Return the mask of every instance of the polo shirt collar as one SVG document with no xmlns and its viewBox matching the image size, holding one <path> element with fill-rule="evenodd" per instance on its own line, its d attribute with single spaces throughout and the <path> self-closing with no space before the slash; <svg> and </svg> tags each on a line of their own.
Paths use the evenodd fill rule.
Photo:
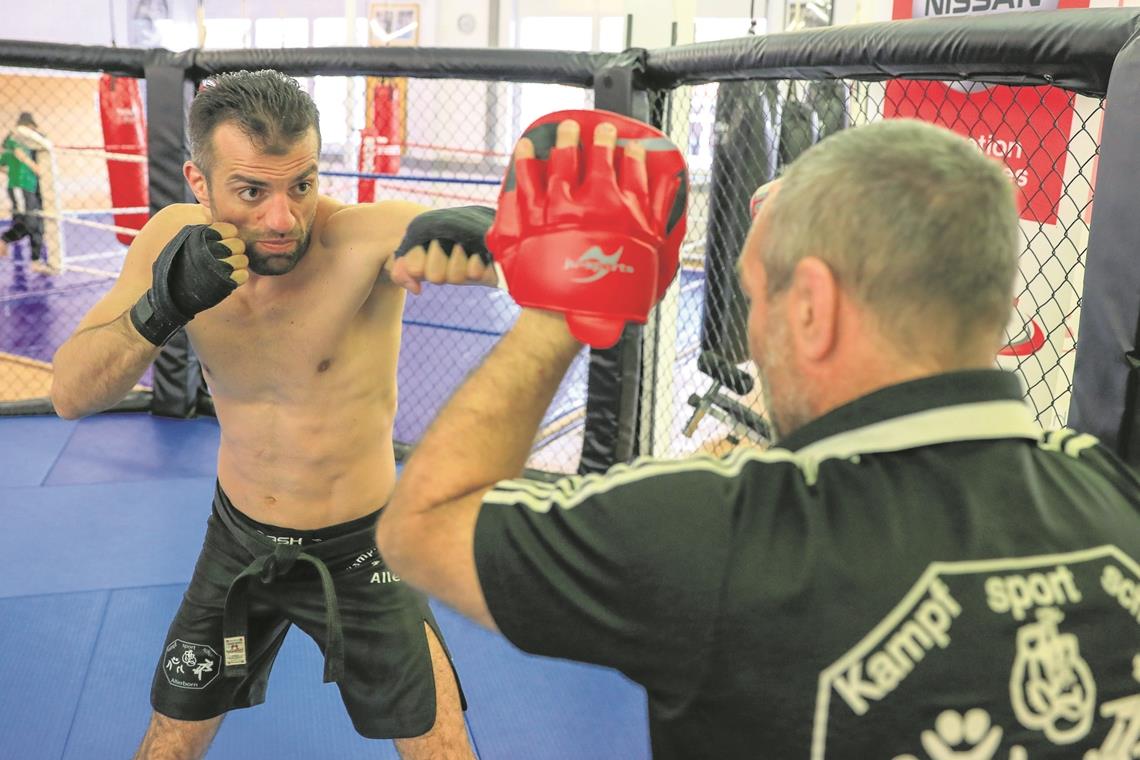
<svg viewBox="0 0 1140 760">
<path fill-rule="evenodd" d="M 897 451 L 941 443 L 974 440 L 1020 438 L 1039 441 L 1043 434 L 1027 404 L 1017 376 L 1009 372 L 994 369 L 961 371 L 930 376 L 884 388 L 843 405 L 808 423 L 778 443 L 778 447 L 811 457 L 853 456 L 862 453 Z"/>
</svg>

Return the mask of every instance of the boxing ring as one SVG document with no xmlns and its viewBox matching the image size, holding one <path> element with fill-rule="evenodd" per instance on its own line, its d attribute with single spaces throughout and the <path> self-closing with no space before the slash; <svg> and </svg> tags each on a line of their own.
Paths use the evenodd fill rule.
<svg viewBox="0 0 1140 760">
<path fill-rule="evenodd" d="M 547 109 L 596 105 L 659 124 L 690 156 L 693 193 L 680 275 L 645 328 L 628 330 L 616 348 L 580 354 L 545 419 L 529 463 L 533 475 L 597 470 L 640 453 L 671 457 L 762 442 L 763 402 L 743 346 L 742 299 L 733 273 L 752 189 L 829 131 L 906 113 L 907 103 L 920 103 L 923 117 L 998 113 L 1008 95 L 1032 103 L 1046 137 L 1035 149 L 997 137 L 1007 125 L 988 126 L 978 148 L 1007 162 L 1014 182 L 1037 166 L 1017 153 L 1043 152 L 1052 162 L 1025 199 L 1019 299 L 998 364 L 1018 372 L 1043 426 L 1074 423 L 1138 461 L 1135 412 L 1140 273 L 1133 252 L 1140 219 L 1131 209 L 1140 162 L 1140 10 L 1114 9 L 883 24 L 792 33 L 615 55 L 502 50 L 303 49 L 166 52 L 0 41 L 0 86 L 42 117 L 52 139 L 52 202 L 43 204 L 50 272 L 32 271 L 26 240 L 0 260 L 0 510 L 0 640 L 9 656 L 0 657 L 0 756 L 26 760 L 130 756 L 149 714 L 147 694 L 157 648 L 193 566 L 212 492 L 218 431 L 191 354 L 175 340 L 119 411 L 73 422 L 54 418 L 46 398 L 53 352 L 115 278 L 140 217 L 187 197 L 181 172 L 187 95 L 196 79 L 220 71 L 271 66 L 299 77 L 334 78 L 360 97 L 333 114 L 322 107 L 322 132 L 332 135 L 321 155 L 321 191 L 343 200 L 398 198 L 439 206 L 493 203 L 511 143 L 531 116 L 525 88 L 545 85 Z M 470 702 L 467 727 L 482 758 L 647 758 L 644 694 L 612 671 L 525 656 L 439 606 L 435 608 Z M 443 286 L 409 298 L 404 315 L 396 439 L 413 446 L 446 398 L 508 328 L 518 309 L 497 289 Z M 320 686 L 321 654 L 302 637 L 290 636 L 272 676 L 266 705 L 228 716 L 209 758 L 396 756 L 390 745 L 362 740 L 352 731 L 334 688 Z M 139 82 L 136 118 L 145 121 L 145 140 L 108 140 L 95 104 L 105 72 Z M 143 201 L 135 185 L 115 187 L 115 166 L 146 169 Z M 405 117 L 381 106 L 394 81 L 407 93 Z"/>
</svg>

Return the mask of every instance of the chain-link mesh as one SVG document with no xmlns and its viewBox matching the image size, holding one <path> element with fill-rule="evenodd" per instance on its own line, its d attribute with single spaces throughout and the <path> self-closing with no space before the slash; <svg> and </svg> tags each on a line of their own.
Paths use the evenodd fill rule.
<svg viewBox="0 0 1140 760">
<path fill-rule="evenodd" d="M 26 237 L 12 243 L 0 265 L 0 294 L 5 309 L 0 324 L 0 402 L 47 398 L 50 385 L 52 354 L 117 277 L 134 230 L 145 220 L 136 207 L 146 205 L 145 144 L 130 144 L 134 126 L 143 131 L 145 89 L 137 79 L 115 79 L 116 92 L 108 94 L 106 79 L 98 75 L 0 70 L 7 108 L 0 111 L 0 135 L 14 129 L 21 111 L 31 112 L 51 145 L 35 151 L 44 210 L 30 218 L 42 222 L 44 263 L 33 259 L 33 242 Z M 321 108 L 321 192 L 348 203 L 401 198 L 429 206 L 494 205 L 514 139 L 534 118 L 556 109 L 590 107 L 594 98 L 590 90 L 552 85 L 358 77 L 319 77 L 301 80 Z M 414 444 L 459 382 L 475 367 L 513 321 L 518 309 L 503 291 L 480 287 L 439 287 L 408 298 L 399 368 L 399 408 L 395 431 L 397 442 Z M 587 365 L 584 354 L 574 364 L 543 423 L 530 466 L 548 471 L 567 472 L 576 470 L 584 422 Z M 105 130 L 102 122 L 119 117 L 133 129 Z"/>
<path fill-rule="evenodd" d="M 747 81 L 679 88 L 668 97 L 665 128 L 688 155 L 692 178 L 689 227 L 680 276 L 649 329 L 643 383 L 642 451 L 676 457 L 697 450 L 721 451 L 745 440 L 765 440 L 763 397 L 747 352 L 744 302 L 736 279 L 735 262 L 749 225 L 747 197 L 805 148 L 837 129 L 890 117 L 915 116 L 940 122 L 974 138 L 981 150 L 1005 162 L 1022 195 L 1023 252 L 1015 316 L 998 365 L 1018 370 L 1039 421 L 1047 427 L 1066 422 L 1102 102 L 1049 88 L 978 88 L 922 82 Z M 9 210 L 7 257 L 0 259 L 0 403 L 47 396 L 52 355 L 84 313 L 112 284 L 146 203 L 143 81 L 74 73 L 0 69 L 6 105 L 0 109 L 0 132 L 28 144 L 39 174 L 35 195 L 44 208 L 29 215 L 42 223 L 42 242 L 17 236 L 23 206 Z M 532 119 L 556 109 L 590 107 L 591 91 L 551 85 L 358 77 L 317 77 L 303 81 L 322 109 L 322 192 L 348 203 L 396 198 L 436 207 L 494 203 L 513 140 Z M 404 318 L 396 440 L 412 445 L 462 378 L 478 363 L 513 320 L 517 309 L 502 292 L 479 287 L 442 287 L 409 298 Z M 586 368 L 585 355 L 575 363 L 544 422 L 530 465 L 551 472 L 575 470 L 585 418 Z M 16 124 L 25 110 L 34 117 L 40 143 Z"/>
<path fill-rule="evenodd" d="M 345 202 L 392 199 L 409 200 L 435 207 L 475 204 L 494 206 L 516 136 L 536 117 L 558 109 L 592 107 L 593 98 L 590 90 L 550 85 L 438 80 L 361 78 L 353 81 L 319 77 L 315 86 L 323 91 L 328 80 L 334 91 L 352 87 L 352 95 L 344 99 L 347 109 L 364 117 L 356 123 L 368 124 L 337 146 L 327 136 L 346 119 L 322 101 L 323 167 L 330 175 L 322 181 L 323 191 Z M 422 295 L 408 297 L 399 369 L 399 408 L 395 428 L 396 441 L 414 444 L 456 387 L 481 360 L 513 322 L 519 310 L 504 291 L 485 287 L 426 287 Z M 584 352 L 572 366 L 544 419 L 529 466 L 551 472 L 576 472 L 585 418 L 587 364 Z"/>
<path fill-rule="evenodd" d="M 131 220 L 111 212 L 116 207 L 110 193 L 109 173 L 117 170 L 133 194 L 132 207 L 146 206 L 145 164 L 140 163 L 138 141 L 105 141 L 100 108 L 100 75 L 63 72 L 0 69 L 0 89 L 6 94 L 0 106 L 0 137 L 4 138 L 5 192 L 1 212 L 5 256 L 0 259 L 0 299 L 4 306 L 0 322 L 0 401 L 19 401 L 46 397 L 51 383 L 50 357 L 90 306 L 107 290 L 119 271 L 126 247 L 117 237 L 114 226 Z M 144 83 L 124 79 L 138 102 Z M 131 114 L 107 114 L 130 123 L 133 135 L 138 120 Z M 123 228 L 122 239 L 129 242 L 134 231 Z"/>
<path fill-rule="evenodd" d="M 997 87 L 929 82 L 784 81 L 733 82 L 677 88 L 666 111 L 666 130 L 687 152 L 693 181 L 689 228 L 678 285 L 658 310 L 642 410 L 643 450 L 661 456 L 680 456 L 697 450 L 722 452 L 744 442 L 765 443 L 767 432 L 763 396 L 747 347 L 745 305 L 733 267 L 750 223 L 748 202 L 751 192 L 812 144 L 839 129 L 891 117 L 915 117 L 939 123 L 972 138 L 981 151 L 1004 163 L 1019 192 L 1023 241 L 1014 314 L 997 365 L 1017 371 L 1039 423 L 1048 428 L 1065 424 L 1070 399 L 1092 190 L 1103 102 L 1048 87 Z"/>
</svg>

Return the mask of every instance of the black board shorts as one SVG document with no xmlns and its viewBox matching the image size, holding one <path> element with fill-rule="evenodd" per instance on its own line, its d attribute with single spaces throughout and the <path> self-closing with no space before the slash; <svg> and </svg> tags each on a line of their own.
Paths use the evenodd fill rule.
<svg viewBox="0 0 1140 760">
<path fill-rule="evenodd" d="M 235 509 L 219 486 L 194 574 L 168 632 L 152 686 L 152 705 L 159 714 L 179 720 L 203 720 L 263 702 L 271 667 L 290 626 L 294 624 L 315 640 L 326 657 L 326 681 L 335 680 L 355 729 L 365 738 L 413 738 L 429 731 L 435 722 L 436 694 L 425 623 L 447 649 L 425 596 L 409 587 L 386 567 L 374 543 L 375 513 L 344 524 L 315 531 L 290 531 L 256 523 Z M 239 605 L 242 637 L 226 636 L 232 623 Z"/>
</svg>

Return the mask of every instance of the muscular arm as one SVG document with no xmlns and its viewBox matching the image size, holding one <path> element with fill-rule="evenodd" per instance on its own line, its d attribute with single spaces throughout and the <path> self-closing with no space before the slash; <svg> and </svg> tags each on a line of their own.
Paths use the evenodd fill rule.
<svg viewBox="0 0 1140 760">
<path fill-rule="evenodd" d="M 346 248 L 359 247 L 375 256 L 378 264 L 378 284 L 389 285 L 394 284 L 416 294 L 421 293 L 423 281 L 438 284 L 495 286 L 498 282 L 494 268 L 485 265 L 475 246 L 483 247 L 480 217 L 464 213 L 463 209 L 433 209 L 413 203 L 400 201 L 386 201 L 344 208 L 331 216 L 320 239 L 325 246 Z M 422 214 L 431 210 L 435 218 L 418 228 L 409 226 Z M 404 242 L 411 246 L 423 236 L 423 241 L 410 248 L 397 262 L 395 252 Z M 465 236 L 478 236 L 478 242 L 465 241 Z M 434 233 L 440 234 L 440 239 L 427 240 Z M 441 239 L 446 241 L 450 255 L 440 243 Z M 450 215 L 447 222 L 441 221 L 441 215 Z"/>
<path fill-rule="evenodd" d="M 111 288 L 82 319 L 71 337 L 59 347 L 54 356 L 51 400 L 58 415 L 70 419 L 102 411 L 121 400 L 141 377 L 160 350 L 139 334 L 130 321 L 129 310 L 151 285 L 151 267 L 160 250 L 184 225 L 208 221 L 203 210 L 193 205 L 181 204 L 162 210 L 149 221 L 130 246 L 119 277 Z"/>
<path fill-rule="evenodd" d="M 107 409 L 126 395 L 161 351 L 139 335 L 131 323 L 128 312 L 124 313 L 107 324 L 93 326 L 80 330 L 59 348 L 55 354 L 51 395 L 53 404 L 59 416 L 69 419 L 81 417 Z"/>
<path fill-rule="evenodd" d="M 570 335 L 562 315 L 527 309 L 479 369 L 464 383 L 425 434 L 405 466 L 394 493 L 378 525 L 377 544 L 392 569 L 411 584 L 440 599 L 489 628 L 495 627 L 480 587 L 474 560 L 474 531 L 483 495 L 498 481 L 520 475 L 544 413 L 581 345 Z"/>
<path fill-rule="evenodd" d="M 430 209 L 419 204 L 402 201 L 381 201 L 376 203 L 348 206 L 331 215 L 321 234 L 321 243 L 330 247 L 361 247 L 375 255 L 379 266 L 378 281 L 389 284 L 394 253 L 404 235 L 408 225 L 415 217 Z"/>
</svg>

